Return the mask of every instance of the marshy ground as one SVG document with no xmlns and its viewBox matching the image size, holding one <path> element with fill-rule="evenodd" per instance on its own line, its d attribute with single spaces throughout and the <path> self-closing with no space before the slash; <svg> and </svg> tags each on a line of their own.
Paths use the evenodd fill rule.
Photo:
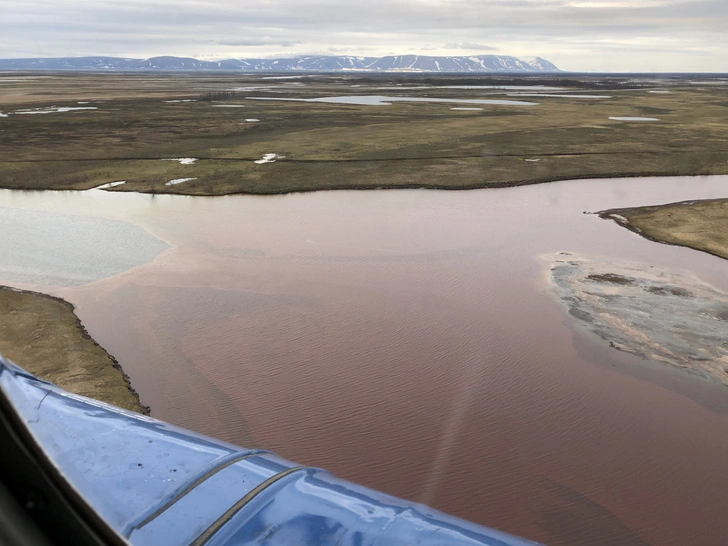
<svg viewBox="0 0 728 546">
<path fill-rule="evenodd" d="M 238 193 L 265 194 L 339 188 L 422 187 L 450 189 L 505 186 L 574 178 L 728 173 L 728 85 L 702 85 L 680 78 L 658 81 L 589 77 L 431 77 L 412 75 L 322 75 L 280 80 L 259 75 L 30 73 L 0 75 L 0 173 L 0 187 L 22 189 L 84 189 L 125 181 L 106 190 L 211 195 Z M 261 99 L 304 99 L 366 95 L 402 97 L 535 102 L 536 106 L 400 101 L 385 106 Z M 618 121 L 609 117 L 647 117 L 658 121 Z M 543 88 L 490 88 L 512 86 L 547 86 Z M 195 158 L 194 163 L 161 160 Z M 275 161 L 255 163 L 275 153 Z"/>
</svg>

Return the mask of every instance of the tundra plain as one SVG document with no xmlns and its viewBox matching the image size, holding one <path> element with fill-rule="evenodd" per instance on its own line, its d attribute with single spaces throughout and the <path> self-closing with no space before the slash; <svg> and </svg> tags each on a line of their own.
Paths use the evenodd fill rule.
<svg viewBox="0 0 728 546">
<path fill-rule="evenodd" d="M 559 77 L 380 75 L 317 75 L 288 80 L 267 79 L 260 75 L 186 73 L 182 74 L 37 73 L 0 74 L 0 187 L 15 189 L 86 189 L 124 181 L 105 190 L 197 195 L 270 194 L 329 189 L 406 188 L 460 189 L 510 186 L 566 179 L 658 175 L 728 174 L 728 85 L 697 85 L 688 78 L 647 79 L 566 75 Z M 369 95 L 422 99 L 531 102 L 537 105 L 397 101 L 383 106 L 309 101 L 313 99 Z M 609 117 L 650 117 L 658 121 L 618 121 Z M 161 161 L 177 158 L 194 158 L 195 162 Z M 260 161 L 275 154 L 275 161 Z M 185 178 L 185 183 L 167 184 Z"/>
</svg>

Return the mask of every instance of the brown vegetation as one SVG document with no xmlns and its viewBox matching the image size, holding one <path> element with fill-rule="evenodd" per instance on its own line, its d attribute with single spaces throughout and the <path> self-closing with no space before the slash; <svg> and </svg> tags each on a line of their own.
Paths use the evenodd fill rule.
<svg viewBox="0 0 728 546">
<path fill-rule="evenodd" d="M 688 247 L 728 259 L 728 199 L 717 199 L 674 203 L 665 205 L 608 210 L 600 213 L 601 217 L 615 220 L 620 224 L 652 240 L 660 242 Z"/>
<path fill-rule="evenodd" d="M 393 76 L 307 77 L 297 81 L 265 80 L 257 75 L 207 75 L 33 74 L 0 84 L 0 110 L 11 115 L 0 119 L 0 187 L 24 189 L 85 189 L 121 179 L 128 182 L 111 190 L 209 195 L 236 193 L 268 194 L 322 189 L 423 187 L 453 189 L 517 185 L 562 179 L 652 175 L 728 174 L 728 109 L 725 102 L 727 90 L 714 86 L 704 89 L 679 82 L 668 85 L 671 94 L 651 94 L 644 88 L 611 79 L 589 81 L 529 79 L 528 83 L 560 85 L 577 94 L 596 93 L 612 97 L 605 99 L 507 96 L 503 90 L 422 88 L 417 90 L 380 89 L 398 83 L 422 85 L 426 78 L 408 82 Z M 300 102 L 252 100 L 246 97 L 299 98 L 370 94 L 469 99 L 508 99 L 540 102 L 536 107 L 398 102 L 386 107 Z M 13 114 L 17 109 L 78 105 L 98 109 L 34 115 Z M 461 80 L 451 77 L 428 83 L 500 85 L 525 82 L 484 77 Z M 612 121 L 609 116 L 658 116 L 661 122 L 645 123 Z M 162 158 L 199 157 L 195 165 L 182 165 Z M 254 164 L 268 152 L 284 156 L 273 163 Z M 454 111 L 452 106 L 480 106 L 483 111 Z M 174 178 L 196 178 L 183 184 L 165 186 Z M 241 108 L 218 107 L 234 103 Z"/>
</svg>

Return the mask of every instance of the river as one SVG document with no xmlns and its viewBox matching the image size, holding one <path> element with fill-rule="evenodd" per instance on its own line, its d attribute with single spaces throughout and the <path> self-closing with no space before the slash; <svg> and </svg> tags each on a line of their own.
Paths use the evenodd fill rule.
<svg viewBox="0 0 728 546">
<path fill-rule="evenodd" d="M 322 192 L 279 196 L 190 197 L 106 192 L 0 192 L 0 217 L 29 215 L 28 222 L 4 222 L 0 283 L 49 292 L 72 302 L 91 335 L 118 359 L 155 417 L 244 445 L 265 447 L 300 463 L 325 467 L 340 476 L 495 527 L 550 544 L 721 544 L 728 538 L 728 389 L 610 348 L 605 341 L 578 328 L 551 293 L 545 254 L 567 252 L 609 260 L 625 260 L 694 275 L 722 290 L 728 290 L 727 262 L 689 249 L 657 244 L 584 212 L 728 195 L 728 177 L 704 177 L 570 181 L 515 188 L 460 191 L 399 190 Z M 44 261 L 26 259 L 54 241 L 63 249 Z M 87 224 L 95 235 L 90 243 L 69 216 Z M 120 245 L 126 234 L 134 237 L 134 245 Z"/>
</svg>

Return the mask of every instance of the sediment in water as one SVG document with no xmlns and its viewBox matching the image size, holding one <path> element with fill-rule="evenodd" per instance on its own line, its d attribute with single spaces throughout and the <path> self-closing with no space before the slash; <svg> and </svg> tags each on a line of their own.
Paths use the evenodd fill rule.
<svg viewBox="0 0 728 546">
<path fill-rule="evenodd" d="M 551 256 L 551 276 L 554 294 L 561 300 L 577 323 L 609 343 L 610 347 L 647 359 L 677 367 L 690 374 L 728 385 L 728 295 L 691 276 L 651 267 L 647 264 L 615 262 L 566 254 Z"/>
</svg>

